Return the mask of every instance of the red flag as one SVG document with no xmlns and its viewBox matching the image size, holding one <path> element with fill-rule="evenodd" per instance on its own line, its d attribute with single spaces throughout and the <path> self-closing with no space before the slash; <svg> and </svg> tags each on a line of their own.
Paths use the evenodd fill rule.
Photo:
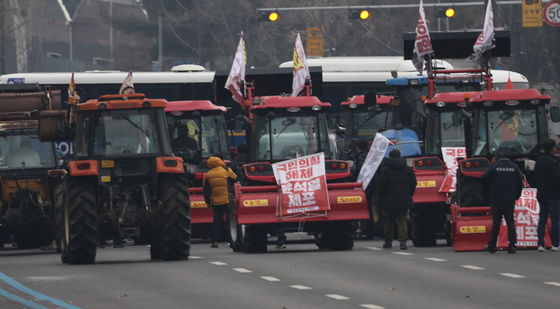
<svg viewBox="0 0 560 309">
<path fill-rule="evenodd" d="M 508 72 L 508 79 L 506 83 L 506 89 L 513 89 L 515 88 L 511 80 L 510 75 Z"/>
<path fill-rule="evenodd" d="M 416 35 L 414 45 L 412 62 L 419 73 L 423 73 L 424 60 L 424 56 L 433 52 L 430 35 L 426 22 L 425 15 L 423 7 L 423 2 L 424 1 L 420 0 L 419 8 L 419 12 L 418 23 L 416 29 Z"/>
</svg>

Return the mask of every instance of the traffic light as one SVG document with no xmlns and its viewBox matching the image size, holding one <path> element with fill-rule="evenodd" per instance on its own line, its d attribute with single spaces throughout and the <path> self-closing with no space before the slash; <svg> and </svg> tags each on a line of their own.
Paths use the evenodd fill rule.
<svg viewBox="0 0 560 309">
<path fill-rule="evenodd" d="M 436 17 L 441 18 L 452 18 L 455 16 L 456 12 L 454 8 L 452 7 L 438 7 L 436 10 Z"/>
<path fill-rule="evenodd" d="M 370 18 L 371 16 L 371 14 L 369 10 L 365 9 L 351 9 L 349 12 L 349 19 L 353 19 L 366 20 Z"/>
<path fill-rule="evenodd" d="M 258 11 L 258 19 L 259 21 L 272 22 L 276 22 L 279 20 L 280 16 L 278 12 L 279 11 Z"/>
</svg>

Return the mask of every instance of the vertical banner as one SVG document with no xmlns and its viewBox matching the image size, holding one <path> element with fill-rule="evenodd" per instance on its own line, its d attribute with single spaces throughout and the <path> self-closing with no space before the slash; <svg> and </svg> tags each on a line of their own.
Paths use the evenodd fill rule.
<svg viewBox="0 0 560 309">
<path fill-rule="evenodd" d="M 458 166 L 457 158 L 466 158 L 466 147 L 443 147 L 441 148 L 443 159 L 447 168 L 446 175 L 438 192 L 455 192 L 456 188 L 456 173 Z"/>
<path fill-rule="evenodd" d="M 380 134 L 376 134 L 373 142 L 371 146 L 357 178 L 357 182 L 361 182 L 363 190 L 365 190 L 376 172 L 379 166 L 390 143 L 389 139 L 387 139 L 384 135 Z"/>
<path fill-rule="evenodd" d="M 324 40 L 322 32 L 320 28 L 316 27 L 311 27 L 306 29 L 306 38 L 307 36 L 305 52 L 307 56 L 311 56 L 322 57 L 324 56 Z"/>
<path fill-rule="evenodd" d="M 274 174 L 277 182 L 280 187 L 280 208 L 279 212 L 280 216 L 299 214 L 310 212 L 326 211 L 330 209 L 327 188 L 325 169 L 324 153 L 318 153 L 272 164 Z"/>
<path fill-rule="evenodd" d="M 526 28 L 531 27 L 542 27 L 543 23 L 542 2 L 542 0 L 522 0 L 522 27 Z"/>
<path fill-rule="evenodd" d="M 515 208 L 514 217 L 517 239 L 517 247 L 522 248 L 528 248 L 537 247 L 537 243 L 538 239 L 537 230 L 539 219 L 539 214 L 540 208 L 537 199 L 537 188 L 524 188 L 521 197 L 516 201 Z M 508 246 L 507 226 L 504 219 L 502 221 L 497 246 L 498 247 L 504 248 Z M 550 247 L 551 245 L 550 236 L 550 222 L 548 222 L 545 234 L 545 246 Z"/>
</svg>

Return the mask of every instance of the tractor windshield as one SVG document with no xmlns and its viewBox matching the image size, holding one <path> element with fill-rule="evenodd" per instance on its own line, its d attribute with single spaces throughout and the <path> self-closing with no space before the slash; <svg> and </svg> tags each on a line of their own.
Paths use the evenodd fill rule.
<svg viewBox="0 0 560 309">
<path fill-rule="evenodd" d="M 95 156 L 120 156 L 160 154 L 160 140 L 157 127 L 158 120 L 154 111 L 148 109 L 144 110 L 110 110 L 88 114 L 78 121 L 75 150 L 78 156 L 83 156 L 88 154 L 88 144 L 91 149 L 89 151 Z M 91 139 L 88 138 L 89 129 L 91 129 Z"/>
<path fill-rule="evenodd" d="M 478 123 L 475 155 L 491 155 L 500 147 L 508 147 L 513 155 L 521 155 L 529 153 L 538 145 L 537 108 L 529 109 L 484 110 L 478 110 Z"/>
<path fill-rule="evenodd" d="M 205 115 L 198 118 L 183 118 L 171 116 L 168 118 L 168 122 L 173 152 L 187 160 L 198 160 L 209 157 L 216 153 L 227 154 L 228 150 L 227 148 L 224 118 L 223 115 Z"/>
<path fill-rule="evenodd" d="M 467 110 L 450 108 L 445 110 L 430 108 L 428 112 L 428 124 L 426 130 L 426 153 L 433 155 L 441 155 L 441 147 L 466 147 L 465 136 L 465 124 L 471 122 L 471 115 Z"/>
<path fill-rule="evenodd" d="M 359 139 L 373 140 L 374 137 L 377 132 L 385 131 L 391 127 L 391 122 L 392 112 L 388 110 L 383 110 L 374 111 L 373 110 L 366 112 L 355 111 L 354 116 L 353 123 L 349 125 L 352 127 L 352 136 Z"/>
<path fill-rule="evenodd" d="M 261 116 L 255 119 L 253 130 L 255 144 L 250 146 L 256 147 L 256 160 L 279 161 L 321 152 L 324 152 L 327 158 L 332 156 L 329 144 L 329 136 L 327 132 L 325 115 L 311 115 L 291 115 L 271 117 Z"/>
<path fill-rule="evenodd" d="M 19 130 L 11 132 L 0 132 L 0 171 L 6 170 L 17 169 L 48 168 L 55 168 L 55 157 L 53 144 L 49 142 L 40 142 L 37 135 L 36 131 L 30 130 Z"/>
</svg>

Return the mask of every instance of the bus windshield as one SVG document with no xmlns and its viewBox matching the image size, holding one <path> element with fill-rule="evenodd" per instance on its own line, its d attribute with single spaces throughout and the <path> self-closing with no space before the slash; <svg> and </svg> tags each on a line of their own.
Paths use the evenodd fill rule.
<svg viewBox="0 0 560 309">
<path fill-rule="evenodd" d="M 44 168 L 51 168 L 55 167 L 55 157 L 53 144 L 49 142 L 40 142 L 36 132 L 29 130 L 19 130 L 16 132 L 10 133 L 0 136 L 0 171 L 6 170 L 17 169 Z"/>
<path fill-rule="evenodd" d="M 537 112 L 536 108 L 530 109 L 485 110 L 479 110 L 479 118 L 477 140 L 475 155 L 492 154 L 500 147 L 506 147 L 510 149 L 513 155 L 527 154 L 536 147 L 538 143 Z"/>
<path fill-rule="evenodd" d="M 256 148 L 257 153 L 256 160 L 279 161 L 298 157 L 316 153 L 323 151 L 326 157 L 330 157 L 329 137 L 326 128 L 325 121 L 319 121 L 319 115 L 293 115 L 270 118 L 262 116 L 255 119 L 254 128 Z"/>
</svg>

